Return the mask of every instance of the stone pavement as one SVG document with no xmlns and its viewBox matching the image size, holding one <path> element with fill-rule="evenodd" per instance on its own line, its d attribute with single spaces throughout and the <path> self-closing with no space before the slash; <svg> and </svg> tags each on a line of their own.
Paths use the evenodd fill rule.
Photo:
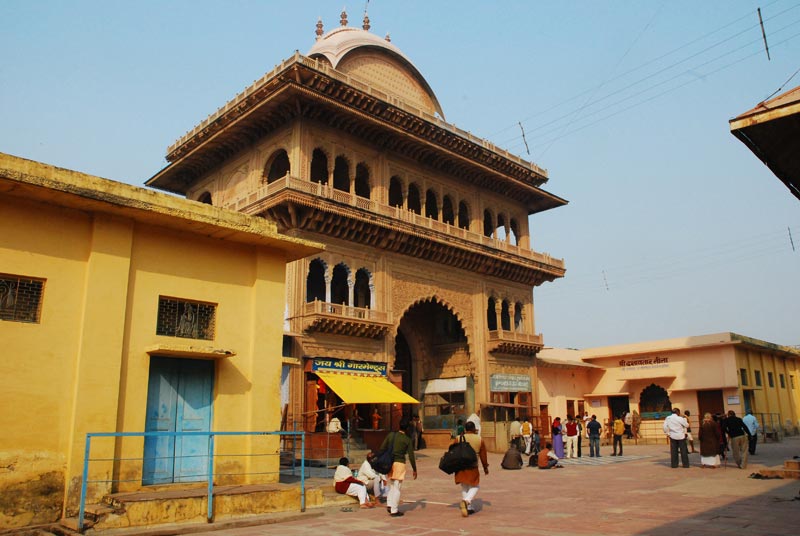
<svg viewBox="0 0 800 536">
<path fill-rule="evenodd" d="M 760 469 L 781 467 L 784 460 L 800 454 L 800 437 L 787 437 L 780 443 L 760 444 L 747 469 L 739 469 L 729 460 L 727 468 L 703 469 L 699 466 L 699 454 L 690 454 L 692 467 L 671 469 L 668 445 L 625 445 L 625 456 L 619 457 L 583 458 L 564 461 L 565 468 L 546 471 L 526 467 L 518 471 L 504 471 L 499 466 L 501 454 L 489 454 L 490 474 L 482 477 L 480 492 L 474 504 L 479 513 L 467 518 L 461 517 L 458 507 L 460 488 L 449 477 L 437 469 L 440 450 L 423 450 L 418 457 L 419 480 L 405 482 L 402 491 L 404 517 L 390 518 L 384 508 L 361 510 L 356 506 L 309 510 L 306 517 L 275 524 L 231 529 L 217 529 L 207 533 L 219 536 L 303 535 L 312 533 L 318 536 L 387 534 L 392 535 L 551 535 L 712 535 L 734 533 L 738 536 L 798 534 L 800 525 L 800 480 L 754 479 L 748 476 Z"/>
</svg>

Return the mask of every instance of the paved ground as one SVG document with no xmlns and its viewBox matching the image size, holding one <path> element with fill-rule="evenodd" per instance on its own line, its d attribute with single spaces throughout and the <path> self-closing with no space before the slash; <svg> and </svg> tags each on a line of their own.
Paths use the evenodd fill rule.
<svg viewBox="0 0 800 536">
<path fill-rule="evenodd" d="M 343 507 L 309 510 L 305 518 L 268 525 L 210 531 L 217 536 L 243 536 L 315 534 L 319 536 L 388 534 L 393 535 L 550 535 L 635 534 L 670 535 L 711 535 L 733 533 L 738 536 L 798 534 L 800 525 L 800 480 L 754 479 L 748 476 L 759 469 L 781 467 L 784 460 L 800 454 L 800 437 L 791 437 L 780 443 L 761 444 L 747 469 L 739 469 L 730 461 L 727 468 L 703 469 L 699 466 L 699 453 L 690 455 L 692 468 L 669 468 L 669 454 L 667 445 L 625 445 L 625 457 L 611 457 L 604 446 L 603 457 L 565 460 L 565 468 L 545 471 L 527 467 L 518 471 L 506 471 L 499 468 L 500 455 L 489 455 L 490 475 L 482 478 L 481 488 L 475 503 L 478 513 L 467 518 L 461 517 L 457 505 L 460 498 L 459 487 L 436 467 L 441 451 L 422 451 L 419 461 L 419 480 L 404 483 L 402 510 L 406 516 L 390 519 L 384 507 L 371 510 Z"/>
</svg>

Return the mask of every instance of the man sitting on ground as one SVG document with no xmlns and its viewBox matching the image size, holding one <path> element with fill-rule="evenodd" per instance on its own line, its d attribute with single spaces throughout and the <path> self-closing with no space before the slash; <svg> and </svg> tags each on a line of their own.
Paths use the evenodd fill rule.
<svg viewBox="0 0 800 536">
<path fill-rule="evenodd" d="M 509 448 L 506 452 L 501 463 L 501 467 L 504 469 L 514 470 L 521 469 L 523 465 L 523 462 L 521 454 L 516 445 L 512 443 Z"/>
<path fill-rule="evenodd" d="M 373 508 L 374 504 L 368 500 L 369 498 L 365 484 L 361 481 L 355 478 L 351 470 L 348 466 L 349 462 L 348 458 L 344 457 L 339 460 L 339 464 L 336 468 L 334 476 L 334 486 L 337 493 L 349 495 L 357 498 L 361 508 Z"/>
<path fill-rule="evenodd" d="M 359 469 L 357 478 L 368 487 L 372 486 L 374 496 L 375 500 L 385 503 L 388 490 L 386 476 L 376 472 L 373 468 L 371 464 L 377 454 L 370 452 Z"/>
<path fill-rule="evenodd" d="M 538 455 L 538 469 L 549 469 L 553 467 L 562 468 L 563 466 L 559 464 L 559 460 L 555 453 L 552 450 L 552 444 L 548 442 L 545 446 L 545 448 L 540 451 Z"/>
</svg>

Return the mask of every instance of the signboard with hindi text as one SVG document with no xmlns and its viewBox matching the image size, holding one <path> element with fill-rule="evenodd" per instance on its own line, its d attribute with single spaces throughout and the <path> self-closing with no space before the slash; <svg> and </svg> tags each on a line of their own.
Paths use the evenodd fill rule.
<svg viewBox="0 0 800 536">
<path fill-rule="evenodd" d="M 387 363 L 381 363 L 335 359 L 315 358 L 313 362 L 312 369 L 313 370 L 355 373 L 368 374 L 378 374 L 384 376 L 387 374 Z"/>
<path fill-rule="evenodd" d="M 517 374 L 501 374 L 492 374 L 490 378 L 490 391 L 495 392 L 531 392 L 531 381 L 529 376 Z"/>
</svg>

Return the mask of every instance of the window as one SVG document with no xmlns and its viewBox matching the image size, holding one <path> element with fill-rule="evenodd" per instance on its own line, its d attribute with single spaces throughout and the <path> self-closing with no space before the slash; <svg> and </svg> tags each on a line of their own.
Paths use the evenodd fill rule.
<svg viewBox="0 0 800 536">
<path fill-rule="evenodd" d="M 768 372 L 767 374 L 768 380 L 768 384 L 770 388 L 774 387 L 774 379 L 773 374 L 772 372 Z"/>
<path fill-rule="evenodd" d="M 425 417 L 430 417 L 444 415 L 455 415 L 460 416 L 464 414 L 465 410 L 465 392 L 447 392 L 445 393 L 427 394 L 424 396 L 425 412 Z"/>
<path fill-rule="evenodd" d="M 779 380 L 780 386 L 781 388 L 785 388 L 785 378 L 783 374 L 779 374 Z"/>
<path fill-rule="evenodd" d="M 747 370 L 745 368 L 741 368 L 740 371 L 740 377 L 741 385 L 743 386 L 747 386 L 748 384 Z"/>
<path fill-rule="evenodd" d="M 157 327 L 156 335 L 160 335 L 194 339 L 213 340 L 215 335 L 215 322 L 216 304 L 212 304 L 175 298 L 159 297 Z"/>
<path fill-rule="evenodd" d="M 761 373 L 758 369 L 754 371 L 754 375 L 755 385 L 757 386 L 761 386 L 762 384 Z"/>
<path fill-rule="evenodd" d="M 30 323 L 39 323 L 40 320 L 44 280 L 6 274 L 0 274 L 0 320 Z"/>
<path fill-rule="evenodd" d="M 794 375 L 790 375 L 790 388 L 793 389 L 795 388 L 795 379 Z"/>
</svg>

